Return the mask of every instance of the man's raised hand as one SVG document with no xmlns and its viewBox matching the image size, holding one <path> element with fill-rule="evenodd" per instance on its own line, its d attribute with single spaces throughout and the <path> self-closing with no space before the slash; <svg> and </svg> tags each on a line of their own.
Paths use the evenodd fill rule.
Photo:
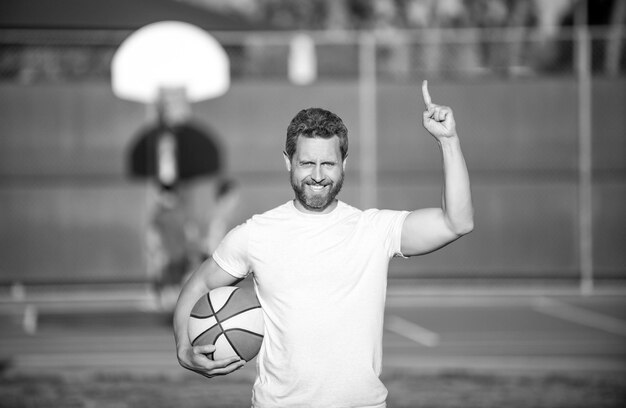
<svg viewBox="0 0 626 408">
<path fill-rule="evenodd" d="M 455 121 L 453 115 L 452 109 L 446 106 L 437 105 L 433 103 L 428 90 L 428 83 L 425 79 L 422 84 L 422 89 L 423 97 L 426 109 L 423 113 L 423 125 L 431 135 L 438 139 L 453 137 L 457 137 Z"/>
</svg>

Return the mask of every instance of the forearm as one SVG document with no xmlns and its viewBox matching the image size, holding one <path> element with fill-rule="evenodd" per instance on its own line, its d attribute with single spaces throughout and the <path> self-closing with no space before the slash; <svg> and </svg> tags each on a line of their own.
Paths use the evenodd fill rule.
<svg viewBox="0 0 626 408">
<path fill-rule="evenodd" d="M 438 139 L 438 142 L 442 151 L 444 172 L 444 182 L 442 202 L 442 208 L 445 220 L 451 230 L 456 234 L 460 236 L 470 232 L 473 228 L 473 210 L 469 176 L 467 168 L 460 144 L 459 138 L 456 136 Z"/>
<path fill-rule="evenodd" d="M 199 298 L 211 290 L 220 287 L 232 285 L 238 280 L 219 267 L 213 259 L 208 259 L 193 273 L 182 288 L 174 313 L 173 325 L 177 349 L 191 346 L 187 334 L 188 320 L 192 309 Z"/>
<path fill-rule="evenodd" d="M 174 334 L 177 348 L 190 346 L 190 342 L 188 337 L 187 330 L 188 320 L 192 309 L 198 299 L 210 290 L 205 279 L 203 279 L 200 271 L 196 271 L 188 280 L 183 287 L 179 296 L 174 313 L 173 322 Z"/>
</svg>

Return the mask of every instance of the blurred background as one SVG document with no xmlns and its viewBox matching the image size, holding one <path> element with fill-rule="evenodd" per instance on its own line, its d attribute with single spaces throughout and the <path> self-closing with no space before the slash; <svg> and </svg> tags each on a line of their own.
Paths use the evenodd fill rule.
<svg viewBox="0 0 626 408">
<path fill-rule="evenodd" d="M 626 277 L 626 30 L 626 2 L 615 0 L 118 0 L 3 0 L 0 4 L 0 282 L 5 308 L 25 305 L 38 294 L 59 305 L 80 290 L 100 290 L 98 300 L 120 306 L 137 300 L 150 303 L 156 275 L 151 270 L 150 230 L 154 227 L 154 203 L 162 190 L 152 175 L 141 174 L 131 156 L 134 148 L 158 123 L 158 106 L 121 99 L 112 90 L 111 62 L 123 41 L 142 26 L 164 20 L 182 21 L 206 30 L 221 44 L 230 62 L 230 87 L 221 97 L 189 103 L 186 117 L 212 145 L 212 163 L 186 181 L 186 212 L 205 234 L 217 217 L 221 232 L 293 197 L 281 156 L 287 124 L 300 108 L 321 106 L 340 114 L 349 128 L 351 146 L 342 200 L 361 208 L 409 209 L 440 205 L 442 176 L 440 152 L 421 125 L 421 81 L 427 78 L 433 101 L 453 107 L 472 181 L 476 221 L 474 233 L 431 255 L 391 262 L 390 288 L 489 289 L 505 296 L 511 289 L 548 291 L 563 289 L 586 296 L 622 288 Z M 226 180 L 236 193 L 225 209 L 219 206 L 220 191 Z"/>
<path fill-rule="evenodd" d="M 161 20 L 185 21 L 210 32 L 222 45 L 230 59 L 231 87 L 224 96 L 191 104 L 191 117 L 218 146 L 221 162 L 209 176 L 224 175 L 238 184 L 240 199 L 229 220 L 231 226 L 292 197 L 281 157 L 286 126 L 298 109 L 320 105 L 337 112 L 347 122 L 351 137 L 350 158 L 343 200 L 360 207 L 407 209 L 439 205 L 442 179 L 439 151 L 420 125 L 422 79 L 429 79 L 434 101 L 454 107 L 473 184 L 477 228 L 471 236 L 430 256 L 392 263 L 391 278 L 538 280 L 593 284 L 623 282 L 626 265 L 624 214 L 626 203 L 626 118 L 624 6 L 621 1 L 377 0 L 215 1 L 189 0 L 77 1 L 5 0 L 0 7 L 0 276 L 2 284 L 138 281 L 147 279 L 145 240 L 151 193 L 150 180 L 129 176 L 128 154 L 135 139 L 156 120 L 148 105 L 118 99 L 111 90 L 111 60 L 123 40 L 140 27 Z"/>
</svg>

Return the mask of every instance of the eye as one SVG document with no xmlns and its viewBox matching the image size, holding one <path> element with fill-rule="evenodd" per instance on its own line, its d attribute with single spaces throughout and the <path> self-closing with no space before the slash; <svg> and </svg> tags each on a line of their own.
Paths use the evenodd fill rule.
<svg viewBox="0 0 626 408">
<path fill-rule="evenodd" d="M 326 167 L 332 167 L 336 165 L 336 163 L 334 162 L 323 162 L 322 165 Z"/>
</svg>

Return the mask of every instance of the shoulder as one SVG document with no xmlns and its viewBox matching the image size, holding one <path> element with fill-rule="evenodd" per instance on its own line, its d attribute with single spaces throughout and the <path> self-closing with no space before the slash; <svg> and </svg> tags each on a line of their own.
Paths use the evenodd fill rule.
<svg viewBox="0 0 626 408">
<path fill-rule="evenodd" d="M 411 213 L 408 211 L 404 211 L 384 209 L 378 209 L 375 208 L 362 211 L 362 219 L 366 222 L 370 224 L 375 228 L 385 230 L 401 228 L 406 218 Z"/>
<path fill-rule="evenodd" d="M 402 225 L 410 212 L 406 211 L 373 208 L 364 210 L 359 209 L 340 201 L 337 209 L 339 217 L 344 220 L 350 219 L 360 224 L 369 226 L 373 228 L 386 230 L 395 228 Z"/>
<path fill-rule="evenodd" d="M 248 241 L 249 236 L 250 232 L 250 227 L 247 221 L 232 228 L 224 237 L 221 242 L 223 246 L 231 246 L 229 245 L 241 246 Z"/>
<path fill-rule="evenodd" d="M 409 211 L 399 210 L 381 209 L 374 208 L 368 209 L 363 211 L 363 217 L 373 221 L 380 220 L 391 220 L 395 218 L 404 218 L 410 213 Z"/>
<path fill-rule="evenodd" d="M 411 212 L 402 210 L 394 210 L 373 208 L 364 210 L 359 209 L 348 204 L 342 201 L 339 201 L 336 211 L 340 218 L 348 218 L 355 217 L 365 222 L 392 222 L 397 219 L 403 219 Z"/>
</svg>

